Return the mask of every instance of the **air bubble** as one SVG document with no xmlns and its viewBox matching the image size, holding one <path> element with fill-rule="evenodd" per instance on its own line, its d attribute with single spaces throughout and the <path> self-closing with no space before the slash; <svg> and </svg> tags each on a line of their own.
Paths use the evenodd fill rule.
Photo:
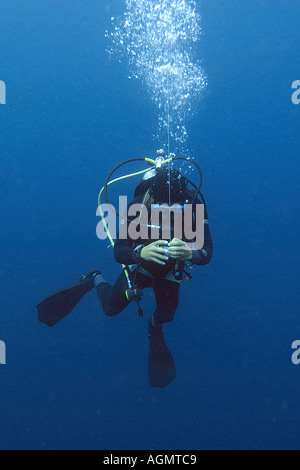
<svg viewBox="0 0 300 470">
<path fill-rule="evenodd" d="M 196 9 L 196 2 L 192 0 L 125 0 L 126 9 L 123 17 L 109 36 L 113 42 L 109 52 L 116 54 L 118 58 L 122 55 L 128 59 L 130 76 L 140 79 L 147 89 L 158 110 L 158 130 L 157 138 L 162 141 L 166 141 L 168 131 L 175 142 L 183 143 L 187 140 L 186 121 L 193 115 L 191 111 L 201 95 L 207 84 L 207 79 L 196 53 L 196 47 L 201 35 L 201 18 Z M 112 18 L 113 24 L 116 19 Z"/>
</svg>

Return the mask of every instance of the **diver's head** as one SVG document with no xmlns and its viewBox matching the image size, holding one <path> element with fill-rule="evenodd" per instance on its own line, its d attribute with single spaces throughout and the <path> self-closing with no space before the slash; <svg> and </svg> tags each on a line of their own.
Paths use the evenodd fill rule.
<svg viewBox="0 0 300 470">
<path fill-rule="evenodd" d="M 158 151 L 157 149 L 156 155 L 157 153 L 157 157 L 161 157 L 165 158 L 165 153 L 163 149 L 159 149 Z"/>
<path fill-rule="evenodd" d="M 177 203 L 184 204 L 186 201 L 186 196 L 187 184 L 185 179 L 177 169 L 162 168 L 157 170 L 152 182 L 153 199 L 155 204 L 167 204 L 172 205 Z"/>
</svg>

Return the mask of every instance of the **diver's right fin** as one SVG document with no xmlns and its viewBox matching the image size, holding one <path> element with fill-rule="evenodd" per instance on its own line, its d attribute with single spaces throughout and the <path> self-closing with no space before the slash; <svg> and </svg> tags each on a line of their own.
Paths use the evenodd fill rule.
<svg viewBox="0 0 300 470">
<path fill-rule="evenodd" d="M 176 378 L 176 370 L 174 360 L 171 353 L 168 348 L 164 339 L 164 333 L 161 326 L 156 328 L 152 325 L 152 319 L 150 316 L 148 324 L 149 349 L 148 368 L 148 375 L 151 388 L 152 387 L 157 387 L 164 388 Z"/>
<path fill-rule="evenodd" d="M 67 287 L 59 290 L 49 296 L 37 305 L 38 315 L 39 321 L 51 327 L 60 321 L 72 311 L 85 294 L 91 290 L 94 286 L 94 277 L 102 273 L 98 271 L 94 270 L 83 276 L 75 282 Z"/>
</svg>

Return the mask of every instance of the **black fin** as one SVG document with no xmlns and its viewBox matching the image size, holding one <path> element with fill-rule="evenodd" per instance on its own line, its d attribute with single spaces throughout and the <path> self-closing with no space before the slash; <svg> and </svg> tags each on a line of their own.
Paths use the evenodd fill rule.
<svg viewBox="0 0 300 470">
<path fill-rule="evenodd" d="M 92 271 L 67 287 L 59 290 L 49 296 L 37 305 L 38 315 L 39 321 L 51 327 L 60 321 L 70 313 L 86 293 L 90 291 L 94 286 L 94 275 L 100 272 L 96 271 Z"/>
<path fill-rule="evenodd" d="M 152 320 L 150 317 L 149 322 L 149 343 L 150 347 L 149 351 L 148 368 L 148 373 L 150 385 L 152 387 L 156 387 L 165 388 L 171 382 L 176 379 L 176 370 L 174 360 L 165 342 L 162 328 L 154 328 L 152 325 Z"/>
</svg>

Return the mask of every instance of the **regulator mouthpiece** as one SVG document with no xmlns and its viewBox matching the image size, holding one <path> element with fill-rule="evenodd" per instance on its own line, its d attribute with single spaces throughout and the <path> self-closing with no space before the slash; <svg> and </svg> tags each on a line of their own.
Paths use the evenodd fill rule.
<svg viewBox="0 0 300 470">
<path fill-rule="evenodd" d="M 165 158 L 165 153 L 163 149 L 159 149 L 161 150 L 157 150 L 156 166 L 156 170 L 157 169 L 161 168 Z"/>
<path fill-rule="evenodd" d="M 158 157 L 156 160 L 156 169 L 160 169 L 162 167 L 164 160 L 164 158 L 162 157 Z"/>
</svg>

